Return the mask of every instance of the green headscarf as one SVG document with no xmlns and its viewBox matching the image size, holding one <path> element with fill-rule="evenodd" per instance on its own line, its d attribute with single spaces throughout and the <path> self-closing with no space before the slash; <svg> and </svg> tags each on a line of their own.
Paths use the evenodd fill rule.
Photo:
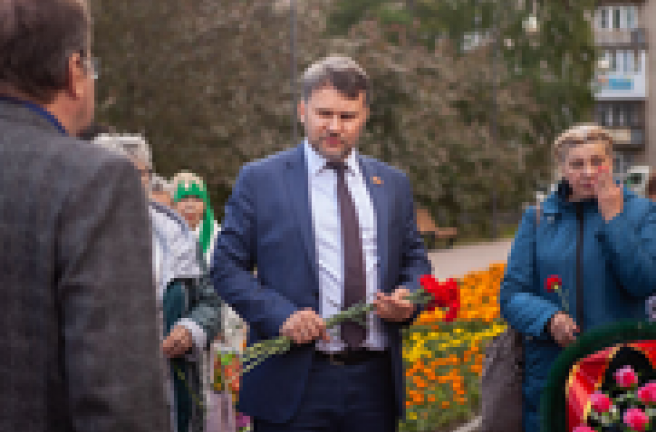
<svg viewBox="0 0 656 432">
<path fill-rule="evenodd" d="M 208 194 L 204 183 L 199 179 L 195 180 L 190 178 L 186 178 L 177 182 L 174 197 L 174 202 L 177 202 L 186 197 L 194 197 L 202 199 L 205 205 L 205 211 L 204 216 L 200 223 L 201 225 L 200 230 L 199 241 L 204 258 L 210 247 L 214 231 L 214 214 L 210 204 Z"/>
</svg>

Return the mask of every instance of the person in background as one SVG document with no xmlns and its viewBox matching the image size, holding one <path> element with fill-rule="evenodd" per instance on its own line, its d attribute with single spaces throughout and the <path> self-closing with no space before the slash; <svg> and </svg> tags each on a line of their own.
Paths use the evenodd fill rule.
<svg viewBox="0 0 656 432">
<path fill-rule="evenodd" d="M 156 174 L 152 174 L 151 182 L 150 195 L 151 199 L 157 202 L 170 208 L 173 208 L 173 192 L 171 183 L 164 178 Z"/>
<path fill-rule="evenodd" d="M 74 138 L 91 123 L 94 113 L 97 66 L 91 47 L 92 23 L 87 0 L 1 0 L 0 5 L 0 219 L 0 296 L 0 432 L 149 432 L 170 430 L 162 376 L 157 367 L 162 357 L 157 341 L 157 315 L 152 268 L 152 247 L 146 203 L 135 167 L 123 157 Z"/>
<path fill-rule="evenodd" d="M 555 192 L 551 193 L 539 208 L 527 209 L 515 238 L 499 297 L 501 313 L 511 327 L 523 335 L 524 349 L 523 409 L 524 432 L 539 431 L 538 411 L 541 395 L 552 364 L 563 349 L 575 341 L 580 333 L 621 320 L 646 320 L 645 300 L 656 291 L 656 206 L 615 183 L 613 176 L 612 138 L 608 131 L 594 124 L 581 124 L 564 132 L 555 140 L 554 157 L 562 177 Z"/>
<path fill-rule="evenodd" d="M 656 173 L 652 172 L 649 176 L 646 187 L 646 194 L 645 192 L 646 197 L 652 201 L 656 201 Z"/>
<path fill-rule="evenodd" d="M 208 266 L 210 265 L 216 239 L 220 231 L 220 227 L 214 217 L 214 213 L 210 203 L 208 192 L 204 181 L 197 175 L 188 171 L 182 171 L 175 175 L 172 180 L 174 192 L 174 207 L 178 213 L 182 215 L 196 235 L 200 244 L 202 253 Z"/>
<path fill-rule="evenodd" d="M 170 208 L 151 199 L 149 206 L 152 232 L 153 252 L 153 272 L 155 276 L 161 331 L 162 350 L 168 359 L 168 364 L 161 367 L 166 378 L 173 425 L 176 432 L 199 432 L 204 430 L 202 372 L 202 353 L 220 330 L 220 302 L 211 285 L 202 283 L 204 274 L 200 264 L 201 259 L 194 237 L 185 221 Z M 141 174 L 142 194 L 151 190 L 151 174 L 153 168 L 150 149 L 145 139 L 137 135 L 100 135 L 94 140 L 95 144 L 127 156 Z"/>
<path fill-rule="evenodd" d="M 216 241 L 221 229 L 220 225 L 216 222 L 205 183 L 200 176 L 188 171 L 182 171 L 174 176 L 172 181 L 174 190 L 174 209 L 184 217 L 196 235 L 208 269 L 211 264 Z M 218 342 L 235 351 L 241 351 L 246 338 L 246 325 L 236 312 L 227 305 L 223 305 L 222 319 L 223 325 L 223 331 Z"/>
</svg>

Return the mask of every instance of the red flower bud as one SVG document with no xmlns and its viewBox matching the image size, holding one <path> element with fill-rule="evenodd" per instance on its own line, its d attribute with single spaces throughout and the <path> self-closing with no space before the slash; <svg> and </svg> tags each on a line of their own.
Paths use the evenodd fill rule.
<svg viewBox="0 0 656 432">
<path fill-rule="evenodd" d="M 638 383 L 638 379 L 636 374 L 634 370 L 629 366 L 624 366 L 624 367 L 616 371 L 614 375 L 616 381 L 619 386 L 625 388 L 633 387 Z"/>
<path fill-rule="evenodd" d="M 641 432 L 645 431 L 645 426 L 648 424 L 649 420 L 648 416 L 641 410 L 637 408 L 630 408 L 625 412 L 624 417 L 624 423 L 628 426 L 636 431 Z"/>
<path fill-rule="evenodd" d="M 608 412 L 611 406 L 611 401 L 609 397 L 603 393 L 594 393 L 590 399 L 592 407 L 595 411 L 602 414 Z"/>
</svg>

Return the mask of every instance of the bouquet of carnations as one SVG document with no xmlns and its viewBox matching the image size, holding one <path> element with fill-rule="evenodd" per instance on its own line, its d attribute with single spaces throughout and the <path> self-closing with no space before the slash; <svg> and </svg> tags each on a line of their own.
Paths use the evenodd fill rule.
<svg viewBox="0 0 656 432">
<path fill-rule="evenodd" d="M 420 278 L 420 288 L 408 295 L 406 299 L 416 305 L 424 306 L 424 310 L 432 310 L 438 307 L 448 309 L 444 321 L 452 321 L 456 318 L 460 305 L 458 283 L 453 278 L 441 283 L 429 275 L 425 275 Z M 254 368 L 270 357 L 288 352 L 292 346 L 292 340 L 284 336 L 262 341 L 246 348 L 242 357 L 242 369 L 241 374 L 246 373 Z M 367 304 L 363 303 L 352 306 L 326 320 L 326 328 L 330 329 L 347 321 L 353 321 L 365 326 L 367 314 L 374 310 L 373 304 Z"/>
</svg>

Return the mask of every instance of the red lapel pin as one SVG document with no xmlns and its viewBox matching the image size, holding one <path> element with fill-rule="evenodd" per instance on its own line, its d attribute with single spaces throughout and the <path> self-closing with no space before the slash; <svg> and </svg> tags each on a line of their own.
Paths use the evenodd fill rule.
<svg viewBox="0 0 656 432">
<path fill-rule="evenodd" d="M 381 178 L 377 176 L 373 176 L 372 178 L 372 182 L 376 185 L 382 185 L 383 183 L 383 182 Z"/>
</svg>

